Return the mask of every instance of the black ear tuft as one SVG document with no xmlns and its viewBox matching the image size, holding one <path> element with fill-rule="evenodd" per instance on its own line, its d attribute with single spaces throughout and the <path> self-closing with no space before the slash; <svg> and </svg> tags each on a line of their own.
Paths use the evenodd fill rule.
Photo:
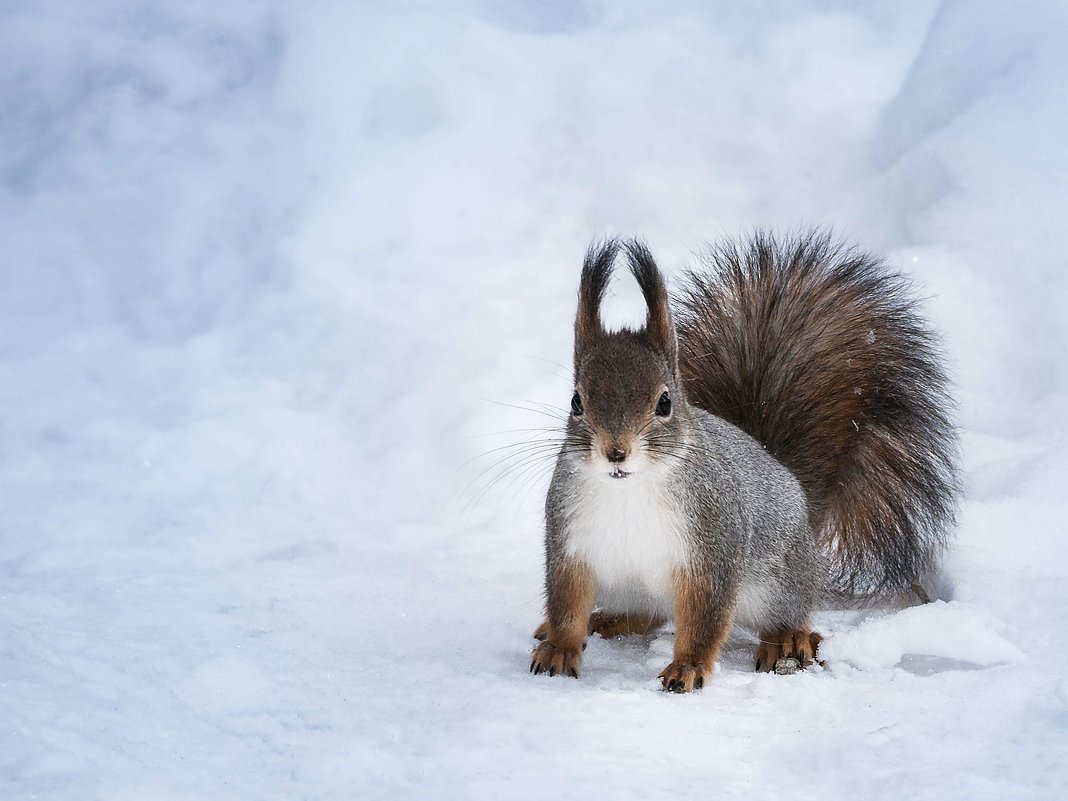
<svg viewBox="0 0 1068 801">
<path fill-rule="evenodd" d="M 610 237 L 599 243 L 593 242 L 588 249 L 584 260 L 580 283 L 578 307 L 575 324 L 575 357 L 577 366 L 581 351 L 594 343 L 604 332 L 600 316 L 600 308 L 610 280 L 614 264 L 619 248 L 618 240 Z"/>
<path fill-rule="evenodd" d="M 648 311 L 647 316 L 646 331 L 653 344 L 666 356 L 670 365 L 675 368 L 677 360 L 677 340 L 671 314 L 669 297 L 664 280 L 648 247 L 637 239 L 627 240 L 624 246 L 629 258 L 629 267 L 640 287 L 646 302 Z"/>
</svg>

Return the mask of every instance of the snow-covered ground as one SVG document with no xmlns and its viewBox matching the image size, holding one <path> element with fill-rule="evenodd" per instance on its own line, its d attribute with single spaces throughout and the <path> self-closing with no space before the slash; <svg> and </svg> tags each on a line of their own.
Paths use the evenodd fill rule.
<svg viewBox="0 0 1068 801">
<path fill-rule="evenodd" d="M 662 4 L 504 0 L 386 3 L 71 2 L 6 2 L 0 11 L 0 783 L 2 799 L 693 798 L 1021 799 L 1058 797 L 1068 784 L 1068 502 L 1068 197 L 1068 11 L 1062 1 L 926 0 Z M 786 678 L 752 673 L 748 635 L 737 632 L 705 691 L 684 698 L 656 690 L 672 637 L 591 642 L 579 682 L 528 676 L 530 633 L 541 615 L 541 503 L 549 460 L 500 476 L 487 453 L 551 422 L 538 409 L 567 404 L 572 305 L 580 256 L 591 237 L 608 232 L 645 235 L 669 273 L 706 239 L 763 225 L 787 229 L 829 223 L 915 277 L 945 338 L 959 394 L 968 493 L 937 604 L 821 615 L 827 667 Z M 617 320 L 636 314 L 634 291 L 620 283 L 612 304 Z"/>
</svg>

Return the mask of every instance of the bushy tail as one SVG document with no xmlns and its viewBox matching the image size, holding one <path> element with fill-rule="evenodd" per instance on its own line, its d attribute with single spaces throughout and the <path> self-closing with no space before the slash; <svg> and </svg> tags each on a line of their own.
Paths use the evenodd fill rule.
<svg viewBox="0 0 1068 801">
<path fill-rule="evenodd" d="M 952 406 L 936 337 L 918 313 L 909 283 L 873 256 L 838 244 L 823 232 L 787 239 L 760 232 L 748 240 L 721 245 L 707 252 L 703 269 L 689 273 L 675 299 L 681 372 L 690 402 L 734 423 L 756 438 L 797 476 L 807 492 L 813 530 L 834 564 L 831 589 L 852 596 L 877 595 L 903 589 L 921 580 L 937 560 L 954 520 L 959 489 L 956 434 L 948 416 Z"/>
</svg>

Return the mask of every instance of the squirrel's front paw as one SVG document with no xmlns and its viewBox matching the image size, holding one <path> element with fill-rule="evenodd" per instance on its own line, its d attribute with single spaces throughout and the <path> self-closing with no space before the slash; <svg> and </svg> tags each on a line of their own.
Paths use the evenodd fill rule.
<svg viewBox="0 0 1068 801">
<path fill-rule="evenodd" d="M 704 665 L 698 663 L 678 662 L 671 662 L 658 677 L 662 680 L 663 689 L 670 692 L 682 693 L 689 692 L 703 687 L 705 677 L 708 672 Z"/>
<path fill-rule="evenodd" d="M 581 650 L 577 648 L 561 648 L 553 645 L 547 641 L 543 641 L 535 648 L 529 671 L 535 674 L 546 672 L 552 677 L 558 674 L 578 678 L 581 665 Z"/>
</svg>

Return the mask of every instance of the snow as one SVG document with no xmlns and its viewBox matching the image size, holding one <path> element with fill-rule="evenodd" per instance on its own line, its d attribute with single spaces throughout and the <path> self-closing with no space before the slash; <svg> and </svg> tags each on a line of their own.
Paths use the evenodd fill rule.
<svg viewBox="0 0 1068 801">
<path fill-rule="evenodd" d="M 1000 634 L 1004 626 L 985 609 L 976 605 L 936 600 L 929 604 L 902 610 L 891 616 L 870 618 L 839 632 L 822 647 L 820 657 L 833 665 L 842 662 L 868 671 L 896 667 L 907 658 L 921 656 L 929 660 L 943 660 L 944 664 L 951 661 L 971 668 L 1026 661 L 1026 654 Z M 983 643 L 979 650 L 975 643 Z"/>
<path fill-rule="evenodd" d="M 6 4 L 0 12 L 0 243 L 0 797 L 54 799 L 539 798 L 549 794 L 614 798 L 786 795 L 796 798 L 1052 798 L 1068 787 L 1068 580 L 1064 488 L 1068 483 L 1068 271 L 1065 10 L 1062 3 L 932 2 L 699 4 L 465 2 L 450 4 L 52 2 Z M 707 688 L 687 698 L 659 693 L 655 676 L 670 659 L 671 635 L 590 642 L 580 682 L 527 675 L 531 634 L 541 615 L 541 503 L 552 459 L 512 458 L 497 446 L 540 440 L 568 401 L 572 306 L 580 258 L 591 238 L 611 232 L 645 235 L 669 274 L 706 240 L 763 225 L 789 230 L 818 222 L 879 251 L 916 279 L 942 332 L 958 389 L 967 487 L 959 532 L 931 606 L 822 613 L 826 666 L 783 678 L 750 671 L 751 635 L 735 632 Z M 611 300 L 615 322 L 641 314 L 633 289 L 620 282 Z"/>
</svg>

